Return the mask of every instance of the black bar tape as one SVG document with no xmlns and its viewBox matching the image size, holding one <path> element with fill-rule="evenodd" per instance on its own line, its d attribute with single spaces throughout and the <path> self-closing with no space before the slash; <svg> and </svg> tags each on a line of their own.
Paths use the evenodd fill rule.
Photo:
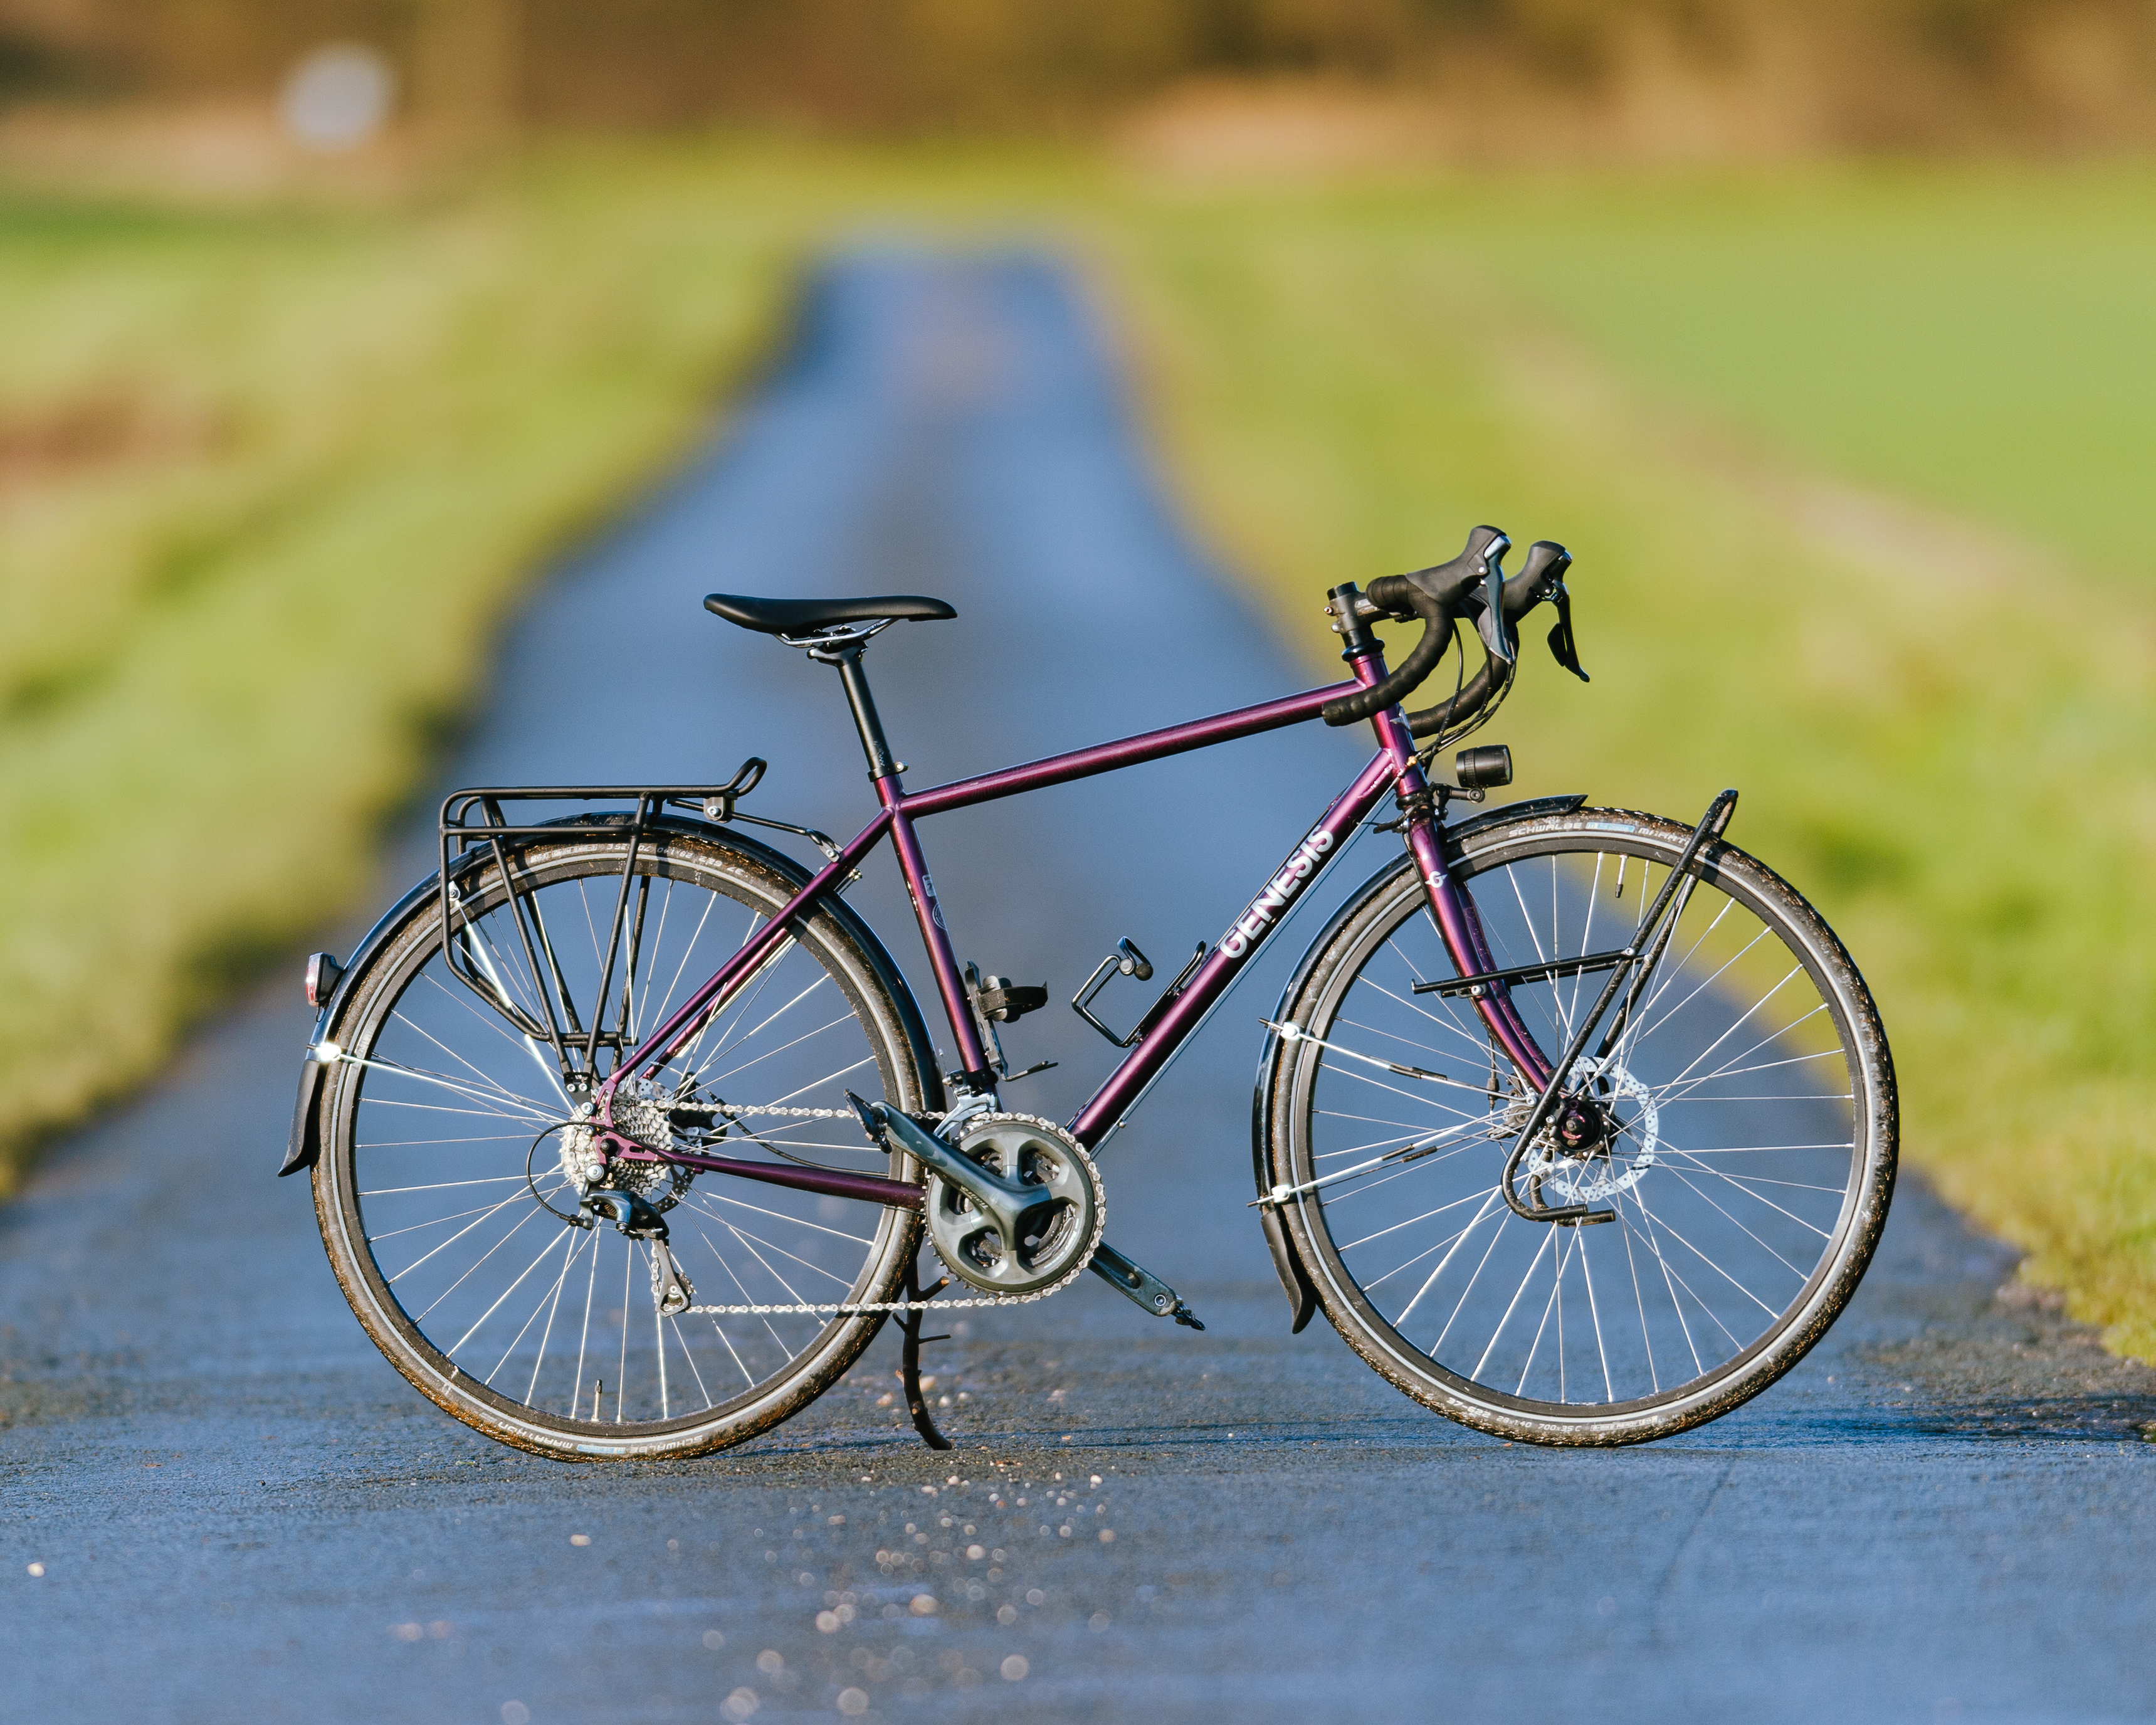
<svg viewBox="0 0 2156 1725">
<path fill-rule="evenodd" d="M 1327 726 L 1340 726 L 1365 720 L 1405 699 L 1430 675 L 1453 639 L 1452 608 L 1412 582 L 1400 577 L 1386 577 L 1373 583 L 1367 593 L 1372 603 L 1389 611 L 1410 610 L 1424 623 L 1424 633 L 1399 665 L 1374 685 L 1326 703 L 1321 714 Z"/>
<path fill-rule="evenodd" d="M 1411 735 L 1418 737 L 1435 734 L 1476 715 L 1504 683 L 1497 660 L 1486 655 L 1483 666 L 1447 701 L 1406 716 Z"/>
<path fill-rule="evenodd" d="M 1573 561 L 1568 550 L 1553 542 L 1538 541 L 1530 547 L 1522 571 L 1503 582 L 1502 603 L 1507 621 L 1515 624 L 1551 595 Z M 1507 678 L 1495 659 L 1486 655 L 1485 665 L 1447 701 L 1407 716 L 1410 733 L 1417 737 L 1439 733 L 1476 716 L 1506 685 Z M 1373 583 L 1371 590 L 1373 598 L 1381 583 Z"/>
</svg>

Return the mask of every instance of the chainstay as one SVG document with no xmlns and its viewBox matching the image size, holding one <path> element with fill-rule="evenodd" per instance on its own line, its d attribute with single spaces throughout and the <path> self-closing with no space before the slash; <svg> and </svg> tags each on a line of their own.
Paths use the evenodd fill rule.
<svg viewBox="0 0 2156 1725">
<path fill-rule="evenodd" d="M 794 1107 L 775 1105 L 740 1105 L 716 1103 L 708 1105 L 715 1113 L 732 1117 L 750 1115 L 763 1115 L 809 1119 L 828 1119 L 855 1120 L 858 1117 L 850 1109 L 834 1109 Z M 930 1111 L 912 1117 L 925 1120 L 941 1120 L 945 1117 L 942 1112 Z"/>
<path fill-rule="evenodd" d="M 906 1301 L 757 1304 L 690 1306 L 677 1316 L 732 1316 L 814 1314 L 861 1315 L 1019 1306 L 1039 1302 L 1070 1286 L 1091 1263 L 1101 1240 L 1105 1219 L 1105 1203 L 1096 1203 L 1093 1235 L 1084 1255 L 1064 1277 L 1050 1286 L 1024 1295 L 981 1296 L 939 1301 L 929 1299 Z M 1060 1129 L 1040 1117 L 993 1113 L 975 1116 L 975 1119 L 1019 1120 L 1062 1137 Z M 801 1112 L 820 1117 L 833 1117 L 836 1111 L 783 1110 L 774 1106 L 764 1109 L 748 1107 L 730 1111 Z M 1092 1174 L 1097 1196 L 1099 1183 L 1096 1170 Z"/>
</svg>

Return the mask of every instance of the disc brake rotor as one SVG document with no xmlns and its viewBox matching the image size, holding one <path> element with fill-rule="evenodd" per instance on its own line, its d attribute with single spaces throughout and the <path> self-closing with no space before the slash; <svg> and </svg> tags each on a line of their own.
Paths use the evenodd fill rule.
<svg viewBox="0 0 2156 1725">
<path fill-rule="evenodd" d="M 926 1207 L 927 1230 L 939 1257 L 960 1280 L 984 1292 L 1008 1296 L 1036 1295 L 1054 1291 L 1083 1271 L 1101 1238 L 1106 1202 L 1097 1169 L 1087 1153 L 1068 1133 L 1043 1118 L 1009 1113 L 983 1113 L 969 1120 L 956 1146 L 959 1152 L 998 1173 L 1040 1191 L 1040 1202 L 1025 1211 L 1016 1239 L 1006 1239 L 993 1219 L 963 1191 L 932 1172 L 928 1178 Z"/>
<path fill-rule="evenodd" d="M 1610 1127 L 1607 1145 L 1584 1157 L 1568 1154 L 1545 1136 L 1533 1147 L 1519 1171 L 1523 1181 L 1537 1183 L 1545 1203 L 1553 1194 L 1566 1203 L 1594 1204 L 1635 1188 L 1657 1161 L 1659 1111 L 1648 1087 L 1614 1060 L 1585 1057 L 1573 1070 L 1578 1081 L 1597 1081 Z M 1618 1103 L 1631 1105 L 1620 1114 Z"/>
</svg>

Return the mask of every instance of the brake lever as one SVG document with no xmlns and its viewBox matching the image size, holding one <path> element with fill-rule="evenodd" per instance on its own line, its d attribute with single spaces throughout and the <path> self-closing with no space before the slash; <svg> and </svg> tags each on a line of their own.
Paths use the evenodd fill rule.
<svg viewBox="0 0 2156 1725">
<path fill-rule="evenodd" d="M 1476 629 L 1490 655 L 1510 668 L 1517 660 L 1517 636 L 1504 611 L 1503 595 L 1505 579 L 1501 560 L 1510 544 L 1501 536 L 1485 552 L 1486 572 L 1481 593 L 1471 602 L 1481 607 L 1475 619 Z"/>
<path fill-rule="evenodd" d="M 1585 683 L 1592 680 L 1578 660 L 1571 618 L 1568 589 L 1560 582 L 1555 584 L 1551 598 L 1558 619 L 1547 637 L 1548 645 L 1558 664 Z"/>
<path fill-rule="evenodd" d="M 1553 603 L 1558 619 L 1547 637 L 1551 651 L 1559 665 L 1584 681 L 1591 680 L 1578 661 L 1570 614 L 1568 592 L 1562 578 L 1573 562 L 1570 554 L 1561 544 L 1548 540 L 1536 542 L 1529 547 L 1520 574 L 1509 583 L 1507 608 L 1510 616 L 1521 619 L 1545 599 Z"/>
</svg>

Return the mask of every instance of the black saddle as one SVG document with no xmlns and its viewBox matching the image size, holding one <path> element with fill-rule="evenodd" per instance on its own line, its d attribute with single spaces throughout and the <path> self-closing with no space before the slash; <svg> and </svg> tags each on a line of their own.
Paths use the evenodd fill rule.
<svg viewBox="0 0 2156 1725">
<path fill-rule="evenodd" d="M 948 620 L 958 614 L 949 603 L 926 596 L 897 595 L 829 599 L 786 599 L 716 593 L 706 596 L 704 603 L 709 611 L 744 629 L 770 634 L 796 635 L 835 625 L 884 620 Z"/>
</svg>

